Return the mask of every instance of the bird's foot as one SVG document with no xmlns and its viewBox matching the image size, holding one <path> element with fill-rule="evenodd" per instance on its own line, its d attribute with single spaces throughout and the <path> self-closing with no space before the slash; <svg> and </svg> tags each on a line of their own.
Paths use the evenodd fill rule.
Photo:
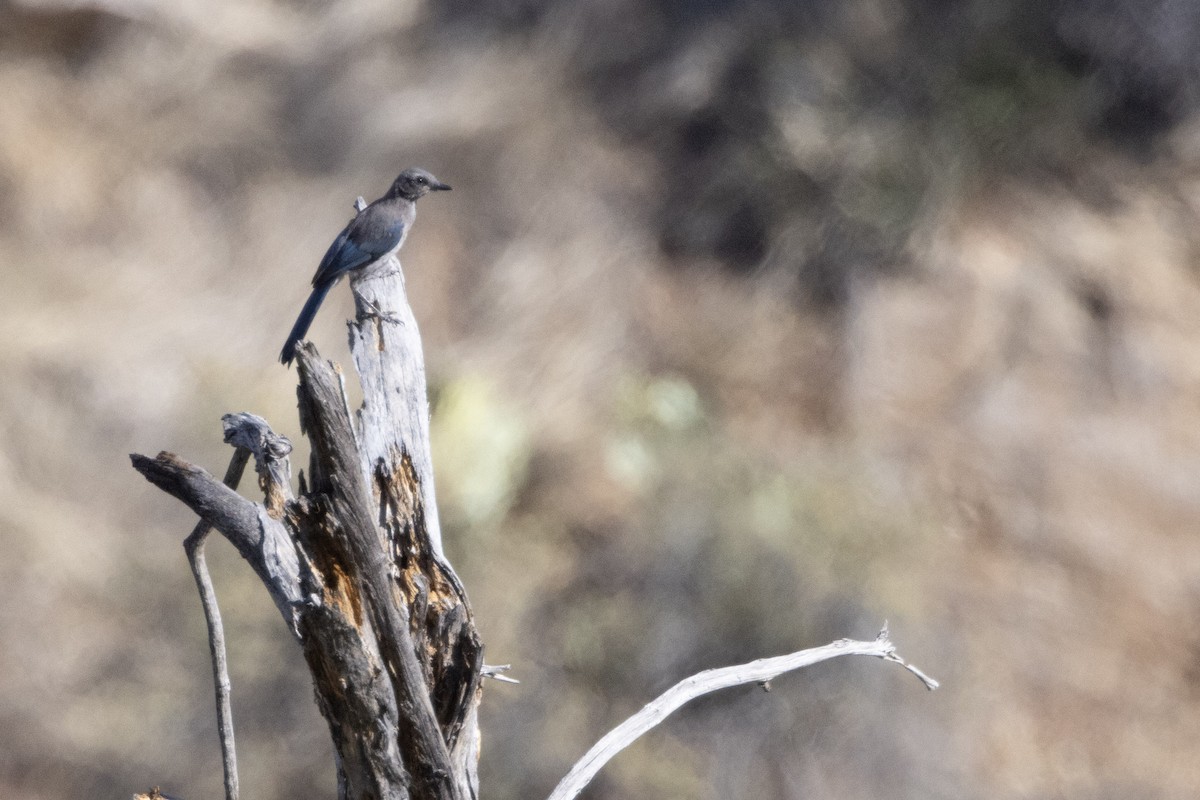
<svg viewBox="0 0 1200 800">
<path fill-rule="evenodd" d="M 366 313 L 359 315 L 363 318 L 373 318 L 385 322 L 398 325 L 403 325 L 403 320 L 398 316 L 382 309 L 374 302 L 367 298 L 359 296 Z"/>
</svg>

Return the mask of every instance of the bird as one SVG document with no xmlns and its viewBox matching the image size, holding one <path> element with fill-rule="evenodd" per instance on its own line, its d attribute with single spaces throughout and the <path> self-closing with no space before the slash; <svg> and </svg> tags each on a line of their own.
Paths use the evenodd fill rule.
<svg viewBox="0 0 1200 800">
<path fill-rule="evenodd" d="M 281 351 L 280 362 L 288 366 L 294 360 L 296 345 L 306 334 L 322 302 L 331 289 L 347 274 L 368 268 L 390 257 L 401 248 L 415 220 L 415 201 L 431 192 L 451 190 L 451 186 L 443 183 L 426 170 L 413 167 L 401 172 L 384 195 L 363 208 L 336 237 L 322 259 L 312 280 L 313 289 L 301 311 Z"/>
</svg>

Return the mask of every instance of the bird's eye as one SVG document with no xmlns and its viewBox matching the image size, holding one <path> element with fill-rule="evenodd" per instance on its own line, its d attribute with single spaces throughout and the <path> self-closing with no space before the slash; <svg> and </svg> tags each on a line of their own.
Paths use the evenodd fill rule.
<svg viewBox="0 0 1200 800">
<path fill-rule="evenodd" d="M 419 184 L 425 184 L 427 180 L 423 177 L 417 177 L 416 182 Z"/>
</svg>

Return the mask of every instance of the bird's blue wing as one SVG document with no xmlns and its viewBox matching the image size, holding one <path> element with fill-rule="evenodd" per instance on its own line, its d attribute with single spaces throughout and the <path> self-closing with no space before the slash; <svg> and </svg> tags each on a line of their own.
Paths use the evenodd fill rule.
<svg viewBox="0 0 1200 800">
<path fill-rule="evenodd" d="M 384 213 L 382 209 L 373 204 L 359 214 L 337 237 L 326 252 L 314 277 L 313 284 L 317 285 L 334 280 L 349 272 L 362 267 L 393 250 L 400 242 L 403 237 L 405 225 L 403 220 L 397 216 Z"/>
<path fill-rule="evenodd" d="M 364 266 L 374 258 L 370 253 L 364 251 L 349 238 L 348 229 L 342 231 L 330 246 L 322 260 L 312 281 L 314 286 L 334 281 L 349 271 Z"/>
</svg>

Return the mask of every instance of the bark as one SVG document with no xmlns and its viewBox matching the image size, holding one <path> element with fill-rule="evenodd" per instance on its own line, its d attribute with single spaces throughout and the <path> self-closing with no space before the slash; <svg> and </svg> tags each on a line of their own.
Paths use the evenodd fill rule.
<svg viewBox="0 0 1200 800">
<path fill-rule="evenodd" d="M 184 502 L 235 546 L 263 582 L 303 652 L 313 678 L 318 705 L 330 728 L 337 757 L 339 797 L 349 800 L 467 800 L 478 796 L 478 705 L 481 695 L 482 651 L 466 594 L 443 552 L 432 479 L 425 376 L 419 334 L 406 298 L 399 264 L 394 259 L 353 285 L 360 309 L 350 335 L 352 356 L 362 384 L 364 401 L 356 416 L 350 413 L 339 368 L 322 360 L 311 344 L 302 344 L 297 354 L 301 427 L 313 446 L 309 474 L 297 498 L 291 491 L 288 441 L 272 432 L 265 421 L 248 413 L 226 416 L 226 441 L 253 454 L 264 502 L 248 501 L 206 471 L 174 455 L 132 456 L 133 466 L 158 487 Z"/>
</svg>

